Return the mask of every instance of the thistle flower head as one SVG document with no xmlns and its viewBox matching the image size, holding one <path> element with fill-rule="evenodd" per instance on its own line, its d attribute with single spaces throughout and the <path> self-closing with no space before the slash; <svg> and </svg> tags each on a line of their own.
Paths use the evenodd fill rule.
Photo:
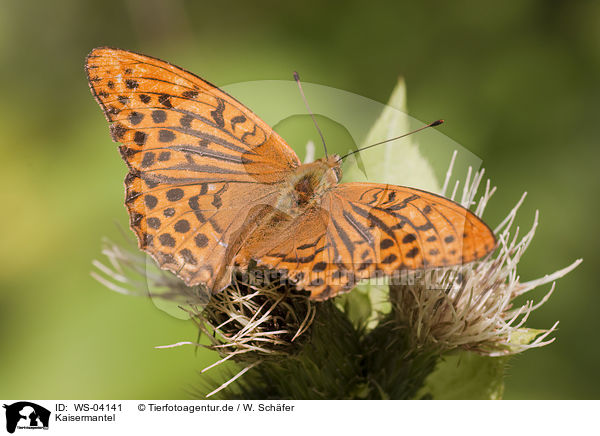
<svg viewBox="0 0 600 436">
<path fill-rule="evenodd" d="M 315 314 L 315 307 L 306 294 L 298 291 L 278 275 L 262 270 L 254 270 L 249 274 L 236 273 L 230 286 L 211 298 L 210 302 L 199 310 L 193 308 L 189 311 L 199 328 L 211 341 L 210 347 L 226 357 L 239 361 L 255 361 L 287 356 L 296 352 L 301 342 L 298 338 L 309 328 Z"/>
</svg>

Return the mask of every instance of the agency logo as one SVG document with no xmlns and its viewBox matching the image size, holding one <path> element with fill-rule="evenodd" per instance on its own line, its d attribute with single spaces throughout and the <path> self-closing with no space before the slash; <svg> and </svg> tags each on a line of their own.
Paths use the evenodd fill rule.
<svg viewBox="0 0 600 436">
<path fill-rule="evenodd" d="M 31 402 L 22 401 L 7 405 L 2 405 L 6 410 L 6 428 L 9 433 L 14 433 L 16 429 L 48 429 L 51 412 L 43 407 Z"/>
</svg>

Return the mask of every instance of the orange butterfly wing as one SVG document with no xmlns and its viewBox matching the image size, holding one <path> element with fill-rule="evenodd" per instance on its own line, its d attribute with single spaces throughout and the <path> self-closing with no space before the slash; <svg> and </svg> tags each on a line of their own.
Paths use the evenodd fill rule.
<svg viewBox="0 0 600 436">
<path fill-rule="evenodd" d="M 199 77 L 161 60 L 119 49 L 96 48 L 87 56 L 86 69 L 91 90 L 110 123 L 113 140 L 121 143 L 120 151 L 130 170 L 125 180 L 126 200 L 131 226 L 137 236 L 140 248 L 152 255 L 162 268 L 176 272 L 189 286 L 204 283 L 211 289 L 220 290 L 229 283 L 229 275 L 218 272 L 232 259 L 229 247 L 232 235 L 244 224 L 247 212 L 254 205 L 271 203 L 286 175 L 301 163 L 295 153 L 266 123 L 235 99 Z"/>
<path fill-rule="evenodd" d="M 260 259 L 262 264 L 286 271 L 290 277 L 298 281 L 298 286 L 311 292 L 311 298 L 323 300 L 350 289 L 360 280 L 382 274 L 388 277 L 398 270 L 450 266 L 474 261 L 494 251 L 496 240 L 493 232 L 473 213 L 452 201 L 431 193 L 412 188 L 372 183 L 345 183 L 336 186 L 325 194 L 320 208 L 312 209 L 291 223 L 286 233 L 296 236 L 282 242 Z"/>
</svg>

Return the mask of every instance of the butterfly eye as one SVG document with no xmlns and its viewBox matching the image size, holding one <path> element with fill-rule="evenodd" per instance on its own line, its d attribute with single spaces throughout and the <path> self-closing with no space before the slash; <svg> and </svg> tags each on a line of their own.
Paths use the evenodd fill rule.
<svg viewBox="0 0 600 436">
<path fill-rule="evenodd" d="M 342 176 L 342 172 L 341 167 L 337 166 L 336 166 L 332 168 L 336 177 L 336 181 L 339 182 L 341 180 Z"/>
</svg>

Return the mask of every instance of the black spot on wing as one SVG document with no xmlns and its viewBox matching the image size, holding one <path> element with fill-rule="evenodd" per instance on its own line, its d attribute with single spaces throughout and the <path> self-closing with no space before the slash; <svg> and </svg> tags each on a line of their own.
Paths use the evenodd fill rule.
<svg viewBox="0 0 600 436">
<path fill-rule="evenodd" d="M 393 254 L 391 254 L 382 260 L 383 265 L 384 264 L 390 264 L 397 260 L 397 256 Z"/>
<path fill-rule="evenodd" d="M 318 262 L 313 265 L 312 270 L 314 272 L 321 272 L 325 270 L 327 265 L 325 262 Z"/>
<path fill-rule="evenodd" d="M 406 257 L 409 258 L 414 258 L 418 255 L 419 251 L 419 249 L 418 247 L 414 247 L 406 253 Z"/>
<path fill-rule="evenodd" d="M 403 239 L 402 240 L 403 243 L 406 244 L 414 242 L 417 239 L 415 234 L 410 233 L 406 235 L 405 235 Z"/>
<path fill-rule="evenodd" d="M 166 121 L 167 115 L 165 111 L 157 109 L 157 110 L 152 111 L 152 120 L 156 123 L 162 123 Z"/>
<path fill-rule="evenodd" d="M 169 190 L 168 190 L 166 194 L 167 199 L 172 202 L 181 200 L 182 199 L 184 195 L 184 191 L 182 189 L 178 188 L 173 188 Z"/>
<path fill-rule="evenodd" d="M 222 129 L 225 125 L 224 120 L 223 113 L 225 109 L 225 103 L 222 99 L 218 98 L 217 99 L 217 108 L 214 110 L 210 112 L 212 118 L 217 126 Z"/>
<path fill-rule="evenodd" d="M 136 131 L 134 135 L 134 141 L 137 145 L 142 146 L 145 144 L 147 137 L 146 133 L 145 133 L 141 131 Z"/>
<path fill-rule="evenodd" d="M 125 82 L 126 87 L 129 89 L 134 90 L 138 88 L 139 86 L 138 82 L 136 80 L 132 79 L 126 79 Z"/>
<path fill-rule="evenodd" d="M 193 115 L 187 114 L 180 118 L 180 123 L 183 127 L 187 127 L 187 128 L 191 127 L 191 123 L 194 119 Z"/>
<path fill-rule="evenodd" d="M 188 221 L 184 219 L 180 219 L 174 226 L 175 231 L 179 233 L 187 233 L 190 229 L 190 225 Z"/>
<path fill-rule="evenodd" d="M 136 125 L 140 123 L 143 120 L 144 116 L 145 115 L 135 111 L 132 111 L 129 115 L 128 117 L 130 122 L 132 125 Z"/>
<path fill-rule="evenodd" d="M 174 238 L 171 235 L 167 233 L 162 233 L 164 234 L 159 235 L 159 240 L 162 245 L 170 248 L 174 247 L 176 242 Z"/>
<path fill-rule="evenodd" d="M 161 224 L 161 222 L 159 218 L 153 217 L 151 217 L 147 219 L 147 223 L 150 228 L 156 229 L 160 228 Z"/>
<path fill-rule="evenodd" d="M 148 194 L 144 197 L 145 206 L 152 210 L 157 205 L 158 201 L 158 200 L 155 196 Z"/>
<path fill-rule="evenodd" d="M 170 96 L 165 94 L 161 94 L 158 98 L 158 102 L 165 107 L 170 108 L 172 108 L 173 107 L 170 100 Z"/>
<path fill-rule="evenodd" d="M 193 90 L 187 90 L 189 91 L 184 91 L 182 94 L 183 97 L 188 98 L 194 99 L 195 98 L 198 96 L 198 92 Z"/>
<path fill-rule="evenodd" d="M 164 151 L 160 153 L 158 157 L 158 161 L 165 162 L 163 161 L 167 161 L 170 159 L 171 153 L 168 151 Z"/>
<path fill-rule="evenodd" d="M 159 131 L 159 141 L 164 143 L 165 142 L 170 142 L 174 140 L 175 139 L 175 135 L 172 131 L 163 129 Z"/>
<path fill-rule="evenodd" d="M 231 119 L 231 128 L 233 132 L 235 130 L 235 126 L 239 123 L 242 123 L 246 121 L 246 117 L 242 115 L 238 116 L 236 116 Z"/>
<path fill-rule="evenodd" d="M 204 234 L 200 233 L 196 235 L 194 239 L 196 244 L 199 248 L 203 248 L 207 246 L 208 244 L 208 239 Z"/>
<path fill-rule="evenodd" d="M 382 249 L 386 249 L 391 247 L 394 245 L 394 241 L 388 238 L 381 240 L 380 245 L 380 246 Z"/>
<path fill-rule="evenodd" d="M 141 163 L 141 168 L 145 168 L 149 167 L 153 165 L 155 161 L 155 154 L 152 152 L 146 152 Z"/>
</svg>

